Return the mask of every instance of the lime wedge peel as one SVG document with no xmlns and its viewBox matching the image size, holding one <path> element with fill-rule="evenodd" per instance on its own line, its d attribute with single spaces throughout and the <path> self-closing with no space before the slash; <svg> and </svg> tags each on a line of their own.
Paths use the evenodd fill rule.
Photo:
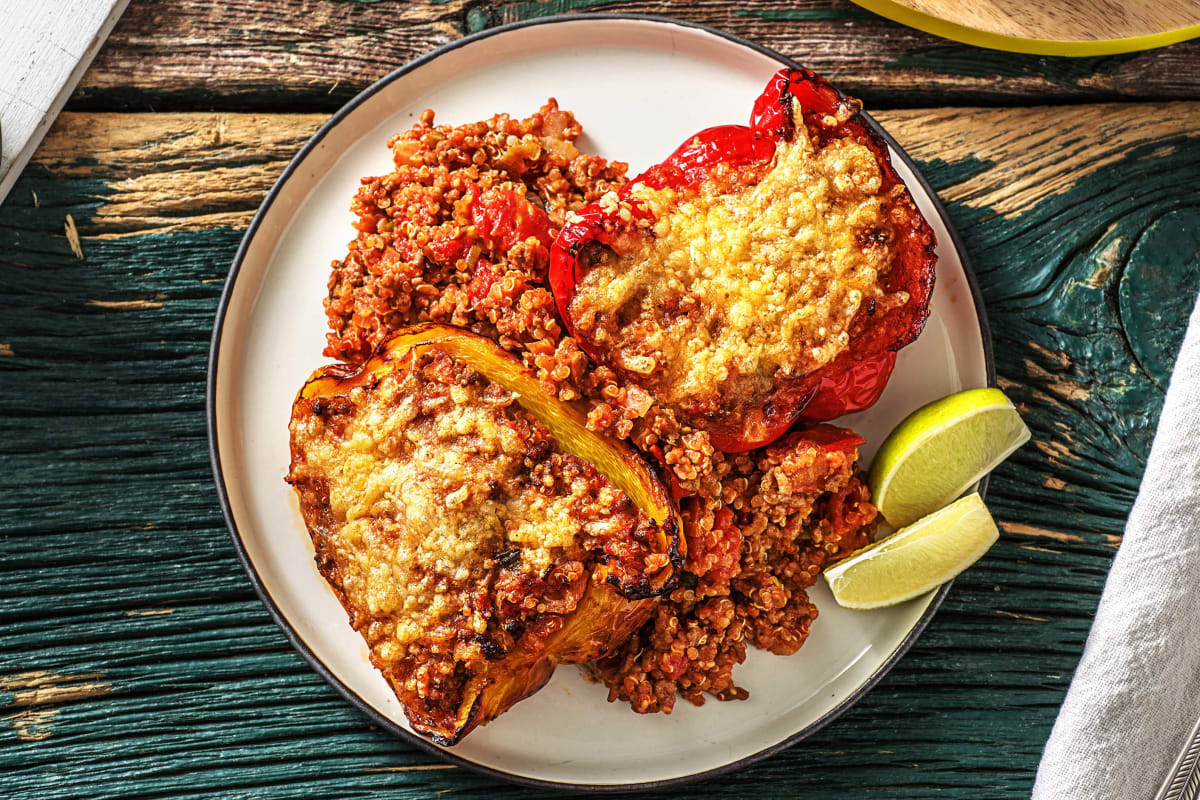
<svg viewBox="0 0 1200 800">
<path fill-rule="evenodd" d="M 951 580 L 985 554 L 999 536 L 997 527 L 979 495 L 972 493 L 885 538 L 856 552 L 826 569 L 824 574 L 835 599 L 841 606 L 852 609 L 872 609 L 894 605 L 922 595 Z"/>
<path fill-rule="evenodd" d="M 1012 403 L 998 388 L 982 388 L 958 392 L 917 409 L 900 423 L 882 444 L 871 467 L 868 478 L 873 502 L 887 521 L 897 529 L 909 525 L 960 496 L 1030 438 L 1030 433 Z"/>
</svg>

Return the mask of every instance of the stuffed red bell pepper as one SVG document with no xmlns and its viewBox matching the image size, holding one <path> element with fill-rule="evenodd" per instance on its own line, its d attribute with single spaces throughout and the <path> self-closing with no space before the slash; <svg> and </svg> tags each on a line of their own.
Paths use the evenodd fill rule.
<svg viewBox="0 0 1200 800">
<path fill-rule="evenodd" d="M 878 399 L 894 365 L 896 351 L 915 339 L 927 319 L 936 263 L 934 235 L 890 162 L 886 143 L 862 114 L 858 104 L 806 69 L 777 72 L 755 104 L 748 125 L 724 125 L 703 130 L 632 182 L 568 219 L 552 250 L 550 281 L 565 326 L 589 355 L 709 432 L 715 446 L 734 453 L 777 439 L 798 417 L 816 422 L 868 407 Z"/>
</svg>

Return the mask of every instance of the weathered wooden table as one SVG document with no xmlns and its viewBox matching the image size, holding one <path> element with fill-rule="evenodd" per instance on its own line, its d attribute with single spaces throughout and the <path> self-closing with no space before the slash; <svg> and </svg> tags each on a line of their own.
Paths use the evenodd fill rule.
<svg viewBox="0 0 1200 800">
<path fill-rule="evenodd" d="M 222 524 L 210 477 L 203 406 L 205 365 L 214 310 L 232 256 L 253 211 L 288 159 L 332 110 L 393 67 L 463 34 L 510 21 L 573 10 L 658 12 L 718 26 L 794 56 L 860 97 L 915 158 L 942 196 L 975 261 L 992 324 L 1001 386 L 1022 406 L 1035 440 L 996 472 L 989 501 L 1005 532 L 1000 543 L 959 581 L 923 638 L 883 683 L 836 723 L 795 747 L 742 772 L 675 792 L 690 797 L 1023 798 L 1079 654 L 1141 474 L 1182 327 L 1200 278 L 1200 41 L 1135 55 L 1075 60 L 1009 55 L 949 43 L 899 27 L 844 2 L 821 0 L 703 0 L 689 3 L 276 0 L 135 0 L 0 212 L 0 793 L 7 797 L 319 797 L 531 794 L 446 764 L 371 727 L 292 651 L 251 590 Z"/>
</svg>

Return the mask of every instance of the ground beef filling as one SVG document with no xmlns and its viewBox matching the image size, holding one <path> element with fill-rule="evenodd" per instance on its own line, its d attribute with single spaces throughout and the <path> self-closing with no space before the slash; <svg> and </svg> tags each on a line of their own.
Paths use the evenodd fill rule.
<svg viewBox="0 0 1200 800">
<path fill-rule="evenodd" d="M 641 234 L 612 243 L 616 251 L 594 246 L 568 312 L 582 335 L 610 354 L 612 364 L 663 402 L 695 407 L 719 407 L 731 396 L 759 406 L 782 381 L 810 374 L 846 350 L 863 319 L 908 301 L 905 293 L 888 294 L 881 283 L 891 264 L 893 235 L 877 162 L 868 147 L 840 138 L 817 149 L 799 119 L 795 138 L 778 146 L 773 162 L 759 171 L 718 171 L 695 190 L 653 189 L 637 184 L 630 196 L 654 218 L 643 221 Z"/>
<path fill-rule="evenodd" d="M 588 462 L 562 451 L 549 432 L 518 405 L 513 395 L 447 355 L 433 351 L 418 356 L 413 368 L 390 372 L 376 383 L 352 389 L 345 396 L 298 401 L 292 424 L 293 463 L 288 478 L 301 492 L 302 508 L 318 548 L 318 562 L 369 645 L 374 663 L 404 696 L 422 698 L 427 708 L 455 711 L 463 685 L 476 670 L 517 646 L 533 653 L 578 605 L 599 559 L 618 561 L 632 572 L 646 569 L 654 556 L 647 539 L 654 523 Z"/>
</svg>

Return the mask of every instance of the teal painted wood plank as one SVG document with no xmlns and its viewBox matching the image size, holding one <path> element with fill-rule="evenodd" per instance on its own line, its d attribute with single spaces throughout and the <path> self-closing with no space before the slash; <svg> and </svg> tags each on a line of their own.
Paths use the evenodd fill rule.
<svg viewBox="0 0 1200 800">
<path fill-rule="evenodd" d="M 262 135 L 233 117 L 225 145 L 185 149 L 167 164 L 153 147 L 83 156 L 69 118 L 50 139 L 36 170 L 24 177 L 0 212 L 0 354 L 0 401 L 0 774 L 6 794 L 13 797 L 270 798 L 485 796 L 542 796 L 452 767 L 370 726 L 292 651 L 252 592 L 225 533 L 209 477 L 203 411 L 203 379 L 212 314 L 246 215 L 279 167 L 243 144 Z M 1200 106 L 1179 107 L 1183 122 L 1169 131 L 1154 127 L 1159 108 L 1121 106 L 1051 112 L 1058 128 L 1022 155 L 1009 153 L 1028 119 L 1006 122 L 1015 112 L 915 111 L 883 116 L 947 200 L 981 276 L 1005 389 L 1023 405 L 1036 441 L 996 472 L 989 501 L 1006 534 L 985 559 L 962 576 L 923 638 L 878 687 L 837 722 L 808 740 L 747 770 L 678 792 L 695 798 L 800 796 L 811 798 L 1026 797 L 1041 747 L 1071 675 L 1141 472 L 1183 317 L 1181 297 L 1200 272 L 1188 249 L 1200 223 L 1200 126 L 1188 126 Z M 111 236 L 160 227 L 130 205 L 131 181 L 168 174 L 181 195 L 201 196 L 204 172 L 254 157 L 259 175 L 227 200 L 182 207 L 173 224 L 217 216 L 240 221 L 212 229 Z M 1077 168 L 1077 178 L 1023 205 L 1006 188 L 1043 172 L 1048 151 L 1083 164 L 1115 156 L 1103 169 Z M 132 139 L 159 140 L 163 126 L 186 127 L 180 119 L 136 116 L 110 122 Z M 297 146 L 316 120 L 280 117 L 265 148 L 273 153 Z M 82 231 L 84 260 L 75 259 L 61 231 L 68 212 Z M 1137 302 L 1142 281 L 1170 302 Z M 76 118 L 77 127 L 103 128 L 94 118 Z M 1134 132 L 1145 141 L 1132 147 L 1120 143 Z"/>
</svg>

